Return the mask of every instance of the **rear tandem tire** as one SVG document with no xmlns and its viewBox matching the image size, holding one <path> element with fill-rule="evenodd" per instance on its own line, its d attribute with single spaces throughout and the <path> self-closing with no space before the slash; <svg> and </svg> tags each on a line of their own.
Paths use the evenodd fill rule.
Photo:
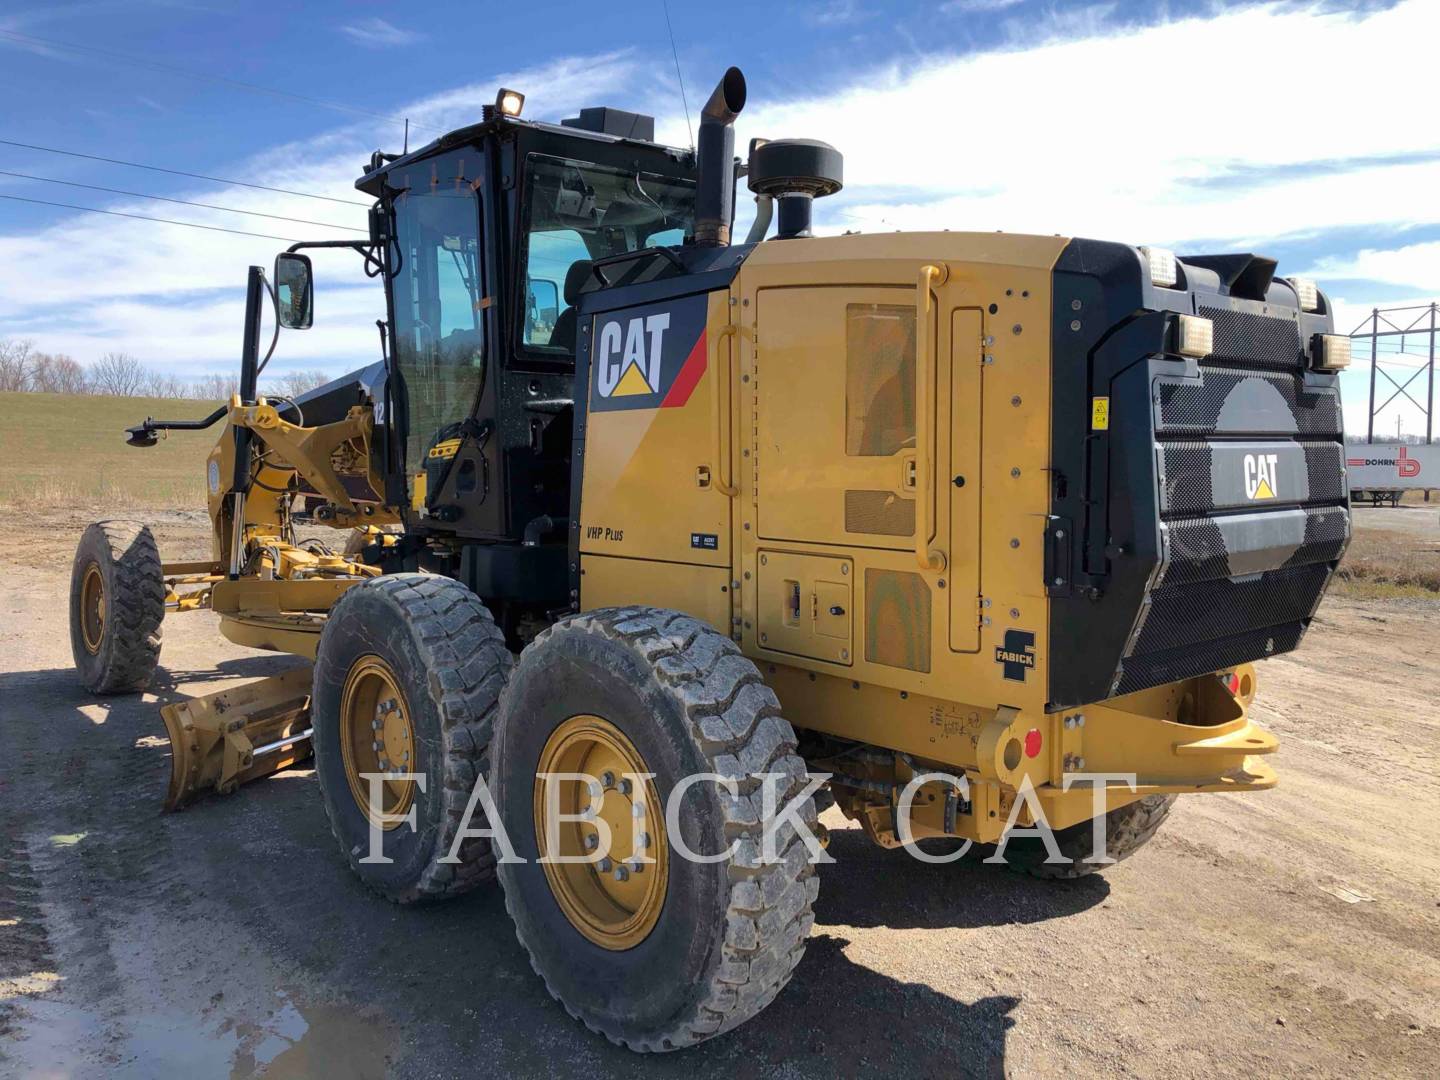
<svg viewBox="0 0 1440 1080">
<path fill-rule="evenodd" d="M 1005 863 L 1010 869 L 1042 879 L 1065 880 L 1084 877 L 1114 864 L 1100 864 L 1083 861 L 1093 854 L 1093 819 L 1054 832 L 1054 837 L 1060 852 L 1067 862 L 1047 863 L 1048 851 L 1038 837 L 1022 836 L 1013 839 L 1005 846 Z M 1151 839 L 1169 814 L 1176 795 L 1152 795 L 1141 798 L 1105 814 L 1105 854 L 1116 862 L 1126 859 Z M 995 848 L 988 848 L 983 854 L 992 854 Z"/>
<path fill-rule="evenodd" d="M 551 995 L 588 1028 L 619 1044 L 641 1052 L 677 1050 L 728 1031 L 761 1011 L 789 981 L 813 924 L 818 878 L 803 841 L 788 826 L 776 839 L 777 862 L 761 863 L 759 844 L 766 826 L 757 772 L 782 774 L 777 805 L 787 806 L 807 782 L 792 729 L 759 672 L 726 635 L 689 616 L 653 607 L 596 610 L 561 621 L 540 634 L 522 655 L 505 694 L 495 746 L 492 790 L 502 823 L 520 861 L 501 861 L 498 871 L 518 937 Z M 620 903 L 618 921 L 577 924 L 576 897 L 599 888 L 617 892 L 588 864 L 573 873 L 539 863 L 540 772 L 570 773 L 571 769 L 541 767 L 576 724 L 625 749 L 653 780 L 644 790 L 618 789 L 631 803 L 618 818 L 650 820 L 639 799 L 666 805 L 677 783 L 688 775 L 712 773 L 737 780 L 738 798 L 705 781 L 689 788 L 676 822 L 690 851 L 710 855 L 728 852 L 718 861 L 698 864 L 680 856 L 667 830 L 643 845 L 657 859 L 636 882 L 663 875 L 664 887 L 631 909 Z M 799 808 L 799 817 L 814 829 L 814 805 L 807 797 Z M 596 915 L 593 905 L 577 916 L 583 920 Z"/>
<path fill-rule="evenodd" d="M 161 561 L 152 531 L 140 522 L 104 521 L 90 525 L 82 535 L 73 563 L 69 605 L 72 652 L 81 683 L 97 694 L 135 693 L 145 690 L 157 665 L 161 648 L 161 626 L 165 609 L 165 591 Z"/>
<path fill-rule="evenodd" d="M 419 574 L 397 574 L 375 578 L 346 592 L 330 612 L 317 652 L 312 703 L 316 770 L 332 831 L 353 871 L 370 889 L 399 904 L 459 895 L 494 877 L 494 858 L 488 838 L 468 837 L 459 845 L 458 862 L 445 862 L 460 829 L 478 777 L 486 774 L 490 739 L 500 695 L 514 662 L 484 602 L 464 585 L 447 577 Z M 390 771 L 378 761 L 394 744 L 407 746 L 405 770 L 423 775 L 426 784 L 396 782 L 409 796 L 405 803 L 386 810 L 401 815 L 414 811 L 415 828 L 402 824 L 381 833 L 384 862 L 367 862 L 372 828 L 365 809 L 370 785 L 350 774 Z M 486 828 L 484 812 L 478 806 L 466 828 L 472 831 Z M 385 692 L 365 698 L 366 686 L 386 686 Z M 376 754 L 369 755 L 373 716 Z M 342 722 L 342 708 L 354 714 Z M 399 743 L 380 742 L 398 735 Z"/>
</svg>

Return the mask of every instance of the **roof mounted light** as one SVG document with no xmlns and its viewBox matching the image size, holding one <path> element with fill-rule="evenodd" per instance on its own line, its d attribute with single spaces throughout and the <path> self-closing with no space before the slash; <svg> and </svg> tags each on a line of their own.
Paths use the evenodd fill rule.
<svg viewBox="0 0 1440 1080">
<path fill-rule="evenodd" d="M 497 112 L 502 115 L 512 117 L 520 117 L 526 97 L 520 92 L 505 88 L 501 88 L 498 93 L 495 106 Z"/>
<path fill-rule="evenodd" d="M 1310 312 L 1319 311 L 1319 291 L 1315 281 L 1306 278 L 1292 277 L 1288 281 L 1296 293 L 1302 311 Z"/>
<path fill-rule="evenodd" d="M 1143 246 L 1138 249 L 1147 261 L 1152 284 L 1163 287 L 1175 287 L 1179 281 L 1177 258 L 1173 251 L 1158 247 Z"/>
</svg>

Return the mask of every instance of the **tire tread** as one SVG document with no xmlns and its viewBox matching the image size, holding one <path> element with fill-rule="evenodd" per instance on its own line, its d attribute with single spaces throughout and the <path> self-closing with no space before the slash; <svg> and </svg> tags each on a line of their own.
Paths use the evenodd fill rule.
<svg viewBox="0 0 1440 1080">
<path fill-rule="evenodd" d="M 639 1039 L 571 1007 L 552 986 L 515 920 L 517 936 L 551 996 L 573 1017 L 612 1042 L 640 1052 L 669 1051 L 697 1043 L 738 1026 L 767 1006 L 787 983 L 803 955 L 813 921 L 819 881 L 802 839 L 796 833 L 778 838 L 779 862 L 761 863 L 761 783 L 750 772 L 784 772 L 793 778 L 780 799 L 787 802 L 806 784 L 806 768 L 796 752 L 796 736 L 755 666 L 729 638 L 700 620 L 673 611 L 639 606 L 596 610 L 564 619 L 543 631 L 528 648 L 537 649 L 557 633 L 587 633 L 627 645 L 648 663 L 655 680 L 682 704 L 693 743 L 713 764 L 713 771 L 736 779 L 740 796 L 720 798 L 724 836 L 740 841 L 737 856 L 727 864 L 729 894 L 718 958 L 692 1007 L 663 1030 Z M 808 800 L 802 815 L 813 826 L 814 811 Z M 507 891 L 506 904 L 514 920 L 513 900 Z"/>
</svg>

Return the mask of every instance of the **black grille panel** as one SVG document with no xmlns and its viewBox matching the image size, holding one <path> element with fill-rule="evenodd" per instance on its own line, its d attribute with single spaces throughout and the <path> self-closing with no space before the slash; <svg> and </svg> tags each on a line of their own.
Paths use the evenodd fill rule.
<svg viewBox="0 0 1440 1080">
<path fill-rule="evenodd" d="M 1315 508 L 1308 510 L 1304 542 L 1299 550 L 1287 561 L 1286 567 L 1317 562 L 1335 562 L 1342 556 L 1350 538 L 1350 521 L 1348 513 L 1342 505 L 1323 508 Z"/>
<path fill-rule="evenodd" d="M 1214 455 L 1233 453 L 1230 445 L 1223 442 L 1177 440 L 1161 443 L 1161 449 L 1165 474 L 1162 507 L 1167 516 L 1199 515 L 1223 508 L 1253 507 L 1253 502 L 1240 493 L 1237 462 L 1230 462 L 1231 491 L 1218 497 L 1214 487 Z M 1280 455 L 1303 454 L 1303 469 L 1308 489 L 1303 492 L 1282 490 L 1274 497 L 1272 505 L 1301 503 L 1343 502 L 1346 497 L 1343 446 L 1337 442 L 1278 440 L 1261 446 Z"/>
<path fill-rule="evenodd" d="M 1306 366 L 1297 320 L 1281 309 L 1275 316 L 1201 305 L 1198 312 L 1214 322 L 1214 351 L 1193 377 L 1157 377 L 1153 388 L 1155 448 L 1163 475 L 1160 492 L 1164 567 L 1143 606 L 1139 626 L 1121 662 L 1116 693 L 1125 693 L 1293 649 L 1350 536 L 1344 477 L 1343 419 L 1337 391 L 1329 385 L 1306 386 Z"/>
<path fill-rule="evenodd" d="M 1248 522 L 1254 515 L 1226 518 L 1199 517 L 1178 519 L 1167 523 L 1168 562 L 1159 584 L 1161 588 L 1225 578 L 1254 572 L 1255 551 L 1244 547 L 1245 529 L 1233 527 Z M 1269 569 L 1333 562 L 1340 557 L 1349 538 L 1349 518 L 1343 506 L 1321 506 L 1290 512 L 1298 517 L 1291 532 L 1298 544 L 1289 555 L 1282 553 L 1262 568 Z M 1269 543 L 1274 548 L 1284 549 L 1284 539 L 1262 533 L 1253 539 L 1256 544 Z M 1227 541 L 1224 529 L 1229 526 L 1233 540 Z"/>
<path fill-rule="evenodd" d="M 1235 635 L 1256 626 L 1274 625 L 1308 617 L 1331 571 L 1327 563 L 1276 570 L 1240 580 L 1203 581 L 1185 585 L 1156 588 L 1150 599 L 1149 611 L 1132 652 L 1136 654 L 1160 652 Z"/>
<path fill-rule="evenodd" d="M 1244 371 L 1201 365 L 1198 380 L 1166 381 L 1159 385 L 1158 435 L 1205 435 L 1298 434 L 1304 436 L 1339 436 L 1343 430 L 1338 395 L 1331 392 L 1306 392 L 1301 374 L 1271 371 Z"/>
<path fill-rule="evenodd" d="M 1162 586 L 1209 580 L 1229 576 L 1227 543 L 1216 522 L 1208 518 L 1192 518 L 1169 523 L 1170 562 L 1161 581 Z"/>
<path fill-rule="evenodd" d="M 1290 319 L 1206 306 L 1201 306 L 1198 313 L 1212 320 L 1214 333 L 1212 359 L 1277 367 L 1299 367 L 1303 362 L 1297 323 Z"/>
<path fill-rule="evenodd" d="M 1115 694 L 1123 694 L 1220 670 L 1245 662 L 1293 650 L 1297 647 L 1304 631 L 1304 622 L 1291 623 L 1256 629 L 1232 637 L 1174 651 L 1127 659 L 1123 662 Z"/>
</svg>

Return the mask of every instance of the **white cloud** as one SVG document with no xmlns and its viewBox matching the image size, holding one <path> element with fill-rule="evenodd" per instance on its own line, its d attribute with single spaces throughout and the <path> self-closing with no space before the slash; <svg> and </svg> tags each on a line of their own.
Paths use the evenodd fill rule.
<svg viewBox="0 0 1440 1080">
<path fill-rule="evenodd" d="M 0 237 L 0 336 L 31 338 L 39 348 L 89 361 L 108 350 L 124 350 L 182 377 L 232 369 L 237 361 L 243 314 L 243 284 L 247 264 L 269 265 L 284 242 L 79 214 L 31 234 Z M 344 203 L 230 187 L 197 186 L 174 197 L 365 229 L 367 200 L 352 184 L 376 143 L 374 130 L 356 124 L 317 139 L 278 146 L 242 162 L 212 169 L 216 174 L 257 179 L 268 186 L 324 195 Z M 525 88 L 528 115 L 558 119 L 599 100 L 650 92 L 650 85 L 627 52 L 564 58 L 537 67 L 509 71 L 398 107 L 394 112 L 411 117 L 420 142 L 476 119 L 501 84 Z M 317 324 L 311 331 L 284 334 L 271 370 L 276 374 L 290 367 L 327 367 L 336 373 L 368 363 L 379 357 L 375 319 L 385 313 L 380 285 L 363 277 L 359 258 L 348 252 L 316 252 Z M 189 208 L 156 209 L 160 204 L 131 200 L 107 204 L 110 209 L 301 239 L 352 238 L 364 235 Z"/>
<path fill-rule="evenodd" d="M 1312 276 L 1371 280 L 1393 285 L 1403 285 L 1428 292 L 1440 293 L 1440 242 L 1428 242 L 1404 246 L 1393 250 L 1364 249 L 1352 257 L 1326 257 L 1317 261 Z"/>
<path fill-rule="evenodd" d="M 1244 243 L 1350 225 L 1431 221 L 1440 164 L 1372 165 L 1352 171 L 1284 173 L 1291 163 L 1413 150 L 1417 125 L 1423 130 L 1436 17 L 1432 3 L 1412 2 L 1366 19 L 1274 6 L 1174 22 L 1129 32 L 887 68 L 856 79 L 852 88 L 822 98 L 757 105 L 739 120 L 742 137 L 802 135 L 831 141 L 845 152 L 847 190 L 816 210 L 831 227 L 1002 229 L 1158 242 L 1199 238 Z M 1283 83 L 1262 77 L 1280 62 L 1346 75 Z M 1276 171 L 1270 182 L 1233 187 L 1216 184 L 1236 169 Z M 1186 78 L 1185 71 L 1207 70 L 1205 79 Z"/>
<path fill-rule="evenodd" d="M 399 28 L 379 17 L 369 17 L 358 22 L 340 27 L 340 32 L 358 44 L 371 48 L 382 48 L 402 46 L 413 44 L 423 39 L 424 35 L 418 32 Z"/>
<path fill-rule="evenodd" d="M 1397 229 L 1433 221 L 1440 162 L 1385 163 L 1386 157 L 1413 150 L 1426 126 L 1437 12 L 1431 0 L 1414 0 L 1364 18 L 1280 4 L 1102 36 L 1089 28 L 1058 39 L 1050 22 L 1038 27 L 1034 44 L 861 71 L 839 93 L 785 101 L 752 95 L 736 138 L 802 136 L 829 140 L 846 154 L 846 190 L 815 208 L 822 231 L 960 229 L 1022 231 L 1263 251 L 1278 238 L 1319 235 L 1336 227 Z M 82 360 L 119 347 L 176 370 L 229 368 L 238 350 L 244 265 L 269 264 L 279 243 L 87 216 L 71 217 L 32 235 L 0 237 L 0 335 L 34 337 L 41 348 L 70 351 Z M 476 118 L 501 84 L 527 92 L 526 116 L 559 119 L 584 105 L 614 104 L 656 113 L 660 139 L 684 147 L 690 140 L 665 66 L 629 51 L 559 59 L 528 69 L 505 71 L 383 111 L 412 119 L 412 147 Z M 377 284 L 365 280 L 352 256 L 320 254 L 316 330 L 284 336 L 275 366 L 359 366 L 377 355 L 373 319 L 384 310 Z M 363 202 L 352 182 L 377 141 L 375 129 L 356 125 L 301 143 L 281 146 L 212 171 Z M 1394 295 L 1440 287 L 1440 249 L 1422 244 L 1385 251 L 1379 242 L 1357 257 L 1281 268 L 1323 278 L 1370 278 L 1394 284 Z M 199 186 L 177 197 L 364 227 L 365 209 L 269 193 Z M 343 233 L 257 220 L 240 228 L 310 238 Z M 184 208 L 188 220 L 234 227 L 241 218 Z M 1296 162 L 1368 158 L 1351 168 L 1297 169 Z M 155 214 L 155 205 L 120 203 L 114 209 Z M 400 132 L 390 129 L 383 142 L 395 150 Z M 1291 70 L 1337 76 L 1280 77 Z"/>
<path fill-rule="evenodd" d="M 940 13 L 945 15 L 987 13 L 1006 9 L 1018 5 L 1023 0 L 948 0 L 939 6 Z"/>
<path fill-rule="evenodd" d="M 862 7 L 858 0 L 831 0 L 829 2 L 811 9 L 805 16 L 806 20 L 815 25 L 828 26 L 851 24 L 869 18 L 872 13 Z"/>
</svg>

